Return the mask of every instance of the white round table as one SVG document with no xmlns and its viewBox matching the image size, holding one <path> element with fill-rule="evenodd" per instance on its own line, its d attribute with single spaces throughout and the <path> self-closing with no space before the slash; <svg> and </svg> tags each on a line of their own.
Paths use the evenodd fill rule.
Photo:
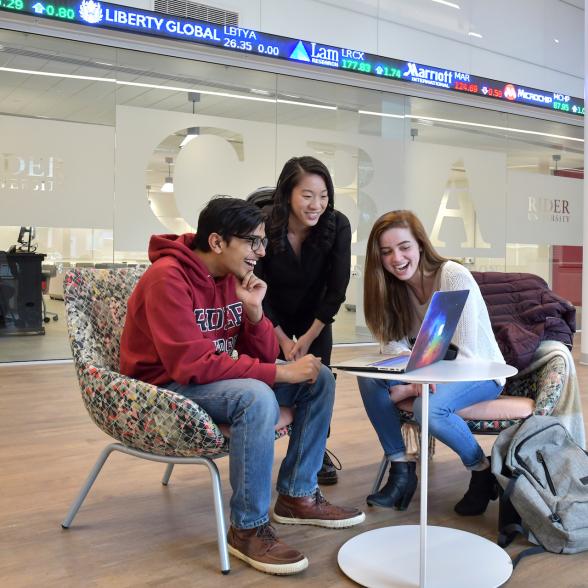
<svg viewBox="0 0 588 588">
<path fill-rule="evenodd" d="M 506 552 L 493 542 L 472 533 L 454 529 L 427 525 L 428 459 L 421 459 L 420 478 L 420 525 L 400 525 L 373 530 L 358 535 L 345 543 L 338 553 L 338 563 L 343 572 L 354 581 L 364 586 L 376 588 L 383 587 L 406 588 L 418 586 L 422 588 L 497 588 L 506 582 L 512 574 L 512 561 Z M 383 372 L 347 372 L 360 377 L 385 379 L 422 384 L 421 456 L 428 456 L 428 440 L 429 384 L 500 379 L 517 374 L 516 368 L 505 364 L 476 360 L 457 359 L 453 361 L 441 361 L 423 368 L 402 374 Z"/>
</svg>

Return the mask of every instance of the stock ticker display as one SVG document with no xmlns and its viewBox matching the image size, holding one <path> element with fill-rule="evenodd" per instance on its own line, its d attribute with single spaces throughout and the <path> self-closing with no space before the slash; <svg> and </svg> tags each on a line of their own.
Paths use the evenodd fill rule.
<svg viewBox="0 0 588 588">
<path fill-rule="evenodd" d="M 285 60 L 311 66 L 323 67 L 426 86 L 498 100 L 527 105 L 584 116 L 584 100 L 557 92 L 550 92 L 517 84 L 489 79 L 458 71 L 433 67 L 412 62 L 374 55 L 354 49 L 342 48 L 309 41 L 268 34 L 231 25 L 220 25 L 92 0 L 57 0 L 50 2 L 38 0 L 0 0 L 0 10 L 77 24 L 192 42 L 238 52 Z"/>
</svg>

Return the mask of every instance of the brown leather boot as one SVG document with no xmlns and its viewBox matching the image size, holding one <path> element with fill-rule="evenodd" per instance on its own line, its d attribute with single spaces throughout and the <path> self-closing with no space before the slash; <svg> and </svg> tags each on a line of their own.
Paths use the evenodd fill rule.
<svg viewBox="0 0 588 588">
<path fill-rule="evenodd" d="M 304 555 L 295 549 L 290 547 L 278 539 L 272 526 L 268 523 L 251 529 L 238 529 L 232 526 L 229 529 L 227 537 L 229 553 L 244 561 L 256 569 L 266 573 L 278 575 L 286 575 L 298 573 L 308 567 L 308 560 Z"/>
<path fill-rule="evenodd" d="M 277 522 L 285 524 L 300 524 L 313 525 L 330 528 L 344 528 L 353 526 L 364 521 L 366 515 L 357 508 L 336 506 L 328 502 L 317 489 L 314 495 L 302 497 L 292 497 L 280 494 L 274 506 L 273 517 Z"/>
</svg>

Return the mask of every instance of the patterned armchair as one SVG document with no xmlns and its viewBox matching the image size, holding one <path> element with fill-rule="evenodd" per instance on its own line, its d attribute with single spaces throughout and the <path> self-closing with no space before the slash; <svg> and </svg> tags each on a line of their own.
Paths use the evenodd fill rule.
<svg viewBox="0 0 588 588">
<path fill-rule="evenodd" d="M 566 368 L 565 361 L 560 357 L 555 357 L 537 370 L 520 376 L 518 375 L 508 379 L 500 396 L 495 400 L 477 403 L 458 412 L 466 422 L 472 433 L 496 435 L 506 428 L 519 423 L 531 414 L 550 415 L 553 411 L 560 397 L 566 374 Z M 411 411 L 412 401 L 406 404 L 401 404 L 401 419 L 407 423 L 414 423 L 413 415 Z"/>
<path fill-rule="evenodd" d="M 65 277 L 64 296 L 68 328 L 74 362 L 85 407 L 96 426 L 119 442 L 110 444 L 103 450 L 62 524 L 63 528 L 69 527 L 108 457 L 113 451 L 168 464 L 161 483 L 167 486 L 174 464 L 199 464 L 208 467 L 212 481 L 221 570 L 225 574 L 230 571 L 219 471 L 213 460 L 228 454 L 229 427 L 225 425 L 217 426 L 206 412 L 194 402 L 179 394 L 119 374 L 119 343 L 126 315 L 127 300 L 146 268 L 137 267 L 125 269 L 72 269 Z M 276 439 L 286 434 L 293 415 L 283 410 L 276 432 Z"/>
<path fill-rule="evenodd" d="M 552 415 L 556 408 L 568 376 L 568 368 L 563 356 L 557 355 L 533 371 L 525 372 L 508 379 L 501 395 L 495 400 L 477 403 L 458 412 L 474 434 L 497 435 L 503 430 L 521 421 L 532 414 L 545 415 Z M 420 454 L 420 437 L 418 425 L 412 412 L 412 398 L 399 403 L 403 436 L 407 445 L 407 450 Z M 378 490 L 388 465 L 388 458 L 384 455 L 373 487 L 372 494 Z M 434 454 L 435 438 L 429 437 L 429 458 Z"/>
</svg>

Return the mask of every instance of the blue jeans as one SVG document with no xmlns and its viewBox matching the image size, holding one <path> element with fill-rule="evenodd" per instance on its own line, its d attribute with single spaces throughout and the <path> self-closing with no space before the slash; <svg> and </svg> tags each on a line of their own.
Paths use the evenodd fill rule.
<svg viewBox="0 0 588 588">
<path fill-rule="evenodd" d="M 246 529 L 256 527 L 269 521 L 268 513 L 271 499 L 271 482 L 274 453 L 275 427 L 279 418 L 279 406 L 292 406 L 296 409 L 287 453 L 281 465 L 277 481 L 277 489 L 280 494 L 296 497 L 313 495 L 317 487 L 317 473 L 321 467 L 334 400 L 335 381 L 328 367 L 322 366 L 315 384 L 276 384 L 273 389 L 261 381 L 253 379 L 234 379 L 199 385 L 182 385 L 172 382 L 164 386 L 193 400 L 207 412 L 217 424 L 231 424 L 231 436 L 229 446 L 230 468 L 230 481 L 233 492 L 231 500 L 231 523 L 235 528 Z"/>
<path fill-rule="evenodd" d="M 479 402 L 497 398 L 503 387 L 494 381 L 464 382 L 437 384 L 435 393 L 429 394 L 429 430 L 431 434 L 455 451 L 467 468 L 473 467 L 484 458 L 484 453 L 463 419 L 455 413 L 461 409 Z M 402 382 L 391 380 L 364 378 L 359 377 L 358 381 L 363 403 L 369 418 L 377 434 L 386 455 L 393 459 L 403 457 L 406 451 L 400 430 L 401 426 L 399 410 L 389 396 L 389 388 Z M 418 396 L 414 402 L 414 413 L 419 424 L 422 420 L 422 399 Z"/>
</svg>

